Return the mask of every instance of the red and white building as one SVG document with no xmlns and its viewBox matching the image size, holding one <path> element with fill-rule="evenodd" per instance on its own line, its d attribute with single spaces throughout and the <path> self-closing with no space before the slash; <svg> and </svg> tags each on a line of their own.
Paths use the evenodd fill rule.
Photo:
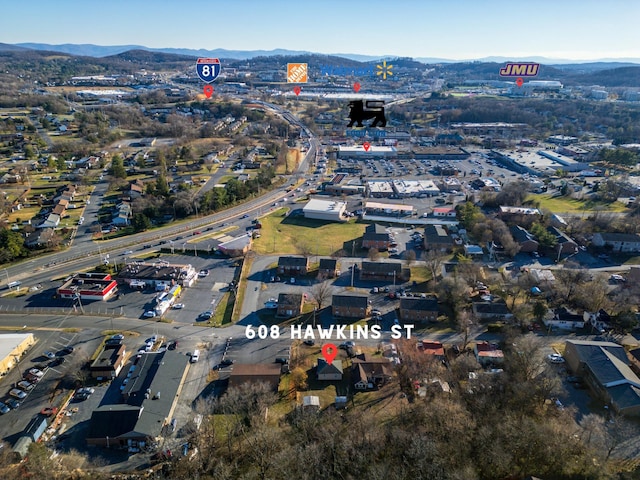
<svg viewBox="0 0 640 480">
<path fill-rule="evenodd" d="M 444 207 L 437 207 L 433 209 L 433 215 L 436 217 L 440 217 L 455 218 L 456 216 L 456 211 L 454 208 Z"/>
<path fill-rule="evenodd" d="M 78 297 L 82 300 L 106 300 L 117 292 L 117 281 L 112 279 L 111 274 L 94 272 L 92 273 L 81 273 L 75 275 L 56 290 L 58 294 L 61 298 L 68 298 L 73 299 Z"/>
</svg>

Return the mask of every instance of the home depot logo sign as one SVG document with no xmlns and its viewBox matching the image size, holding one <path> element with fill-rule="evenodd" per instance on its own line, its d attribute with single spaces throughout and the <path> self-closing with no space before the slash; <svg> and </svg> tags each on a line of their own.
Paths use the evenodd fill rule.
<svg viewBox="0 0 640 480">
<path fill-rule="evenodd" d="M 308 63 L 287 63 L 287 83 L 307 83 L 308 79 Z"/>
<path fill-rule="evenodd" d="M 537 63 L 507 63 L 505 67 L 501 68 L 499 72 L 500 76 L 509 77 L 533 77 L 538 74 L 540 65 Z"/>
</svg>

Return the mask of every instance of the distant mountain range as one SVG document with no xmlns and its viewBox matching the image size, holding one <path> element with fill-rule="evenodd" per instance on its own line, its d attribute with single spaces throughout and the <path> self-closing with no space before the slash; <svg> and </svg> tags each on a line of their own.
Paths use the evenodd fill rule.
<svg viewBox="0 0 640 480">
<path fill-rule="evenodd" d="M 138 45 L 103 46 L 91 44 L 65 44 L 57 45 L 38 43 L 20 43 L 14 45 L 4 44 L 2 49 L 6 50 L 10 47 L 49 51 L 92 57 L 103 57 L 116 55 L 132 50 L 137 50 L 197 57 L 206 56 L 242 60 L 258 57 L 279 56 L 310 55 L 316 54 L 314 52 L 283 49 L 265 50 L 250 50 L 246 51 L 238 50 L 216 49 L 211 50 L 201 49 L 169 48 L 150 48 Z M 420 57 L 413 60 L 428 64 L 472 62 L 493 62 L 502 63 L 510 61 L 524 61 L 556 66 L 563 69 L 581 69 L 585 71 L 591 71 L 628 66 L 634 66 L 640 64 L 640 58 L 624 58 L 592 60 L 587 62 L 578 60 L 562 59 L 555 59 L 544 57 L 519 57 L 521 58 L 492 56 L 478 59 L 459 60 L 431 57 Z M 330 55 L 362 62 L 368 62 L 388 58 L 395 58 L 395 55 L 383 55 L 377 56 L 346 53 L 336 53 Z"/>
</svg>

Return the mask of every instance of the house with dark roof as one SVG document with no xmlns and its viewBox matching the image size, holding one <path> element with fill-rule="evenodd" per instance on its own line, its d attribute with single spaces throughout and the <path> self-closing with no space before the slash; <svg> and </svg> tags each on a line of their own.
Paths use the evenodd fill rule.
<svg viewBox="0 0 640 480">
<path fill-rule="evenodd" d="M 362 244 L 362 248 L 366 249 L 375 248 L 379 250 L 385 250 L 389 248 L 391 242 L 391 238 L 385 227 L 377 224 L 367 226 L 363 235 Z"/>
<path fill-rule="evenodd" d="M 453 239 L 449 234 L 443 225 L 432 225 L 430 224 L 425 226 L 424 233 L 424 242 L 425 250 L 434 250 L 444 252 L 452 250 L 454 243 Z"/>
<path fill-rule="evenodd" d="M 235 364 L 229 378 L 229 388 L 236 387 L 245 384 L 250 384 L 265 383 L 274 391 L 278 391 L 279 382 L 282 368 L 280 364 L 271 363 L 269 364 Z"/>
<path fill-rule="evenodd" d="M 53 238 L 55 232 L 53 228 L 43 228 L 35 231 L 29 234 L 25 240 L 24 245 L 28 248 L 39 248 L 46 247 Z"/>
<path fill-rule="evenodd" d="M 318 275 L 321 277 L 326 279 L 331 278 L 335 278 L 338 274 L 338 264 L 336 259 L 328 258 L 320 259 L 319 266 Z"/>
<path fill-rule="evenodd" d="M 369 315 L 370 307 L 367 295 L 342 295 L 338 294 L 332 296 L 332 313 L 334 317 L 341 318 L 355 318 L 359 319 L 367 317 Z"/>
<path fill-rule="evenodd" d="M 341 360 L 335 360 L 330 364 L 323 359 L 318 359 L 316 371 L 317 379 L 321 381 L 338 381 L 342 380 L 343 374 L 343 365 Z"/>
<path fill-rule="evenodd" d="M 580 376 L 596 395 L 606 402 L 611 404 L 615 410 L 625 415 L 640 416 L 640 378 L 634 373 L 629 365 L 629 360 L 623 346 L 610 342 L 567 340 L 565 344 L 564 357 L 569 368 L 575 375 Z"/>
<path fill-rule="evenodd" d="M 513 318 L 513 315 L 508 308 L 504 301 L 497 301 L 495 302 L 473 302 L 472 308 L 476 317 L 482 320 L 497 319 L 508 319 Z"/>
<path fill-rule="evenodd" d="M 410 268 L 403 268 L 401 263 L 395 262 L 373 262 L 363 261 L 359 273 L 360 280 L 371 281 L 373 280 L 388 283 L 400 283 L 408 281 L 410 278 Z"/>
<path fill-rule="evenodd" d="M 556 227 L 552 226 L 547 227 L 547 231 L 554 236 L 557 240 L 557 246 L 553 248 L 561 254 L 568 255 L 576 253 L 578 250 L 578 244 L 574 241 L 566 234 Z"/>
<path fill-rule="evenodd" d="M 538 250 L 539 246 L 538 242 L 533 235 L 529 233 L 526 229 L 518 225 L 514 225 L 510 227 L 510 232 L 514 240 L 520 247 L 520 252 L 534 252 Z"/>
<path fill-rule="evenodd" d="M 278 297 L 277 312 L 277 317 L 288 318 L 297 316 L 301 314 L 304 302 L 303 294 L 291 293 L 280 293 Z"/>
<path fill-rule="evenodd" d="M 126 356 L 125 344 L 120 345 L 105 345 L 98 356 L 90 366 L 89 369 L 92 377 L 97 378 L 112 379 L 116 378 L 125 364 Z"/>
<path fill-rule="evenodd" d="M 123 392 L 123 403 L 102 405 L 93 411 L 86 439 L 88 445 L 121 448 L 129 447 L 131 452 L 139 451 L 143 446 L 158 442 L 165 434 L 173 416 L 178 397 L 188 371 L 189 357 L 173 351 L 151 352 L 142 355 Z"/>
<path fill-rule="evenodd" d="M 439 311 L 437 299 L 436 297 L 419 298 L 411 297 L 401 297 L 400 299 L 399 314 L 402 321 L 434 322 L 437 321 Z"/>
<path fill-rule="evenodd" d="M 552 315 L 546 316 L 542 319 L 544 324 L 547 328 L 556 328 L 564 330 L 573 330 L 580 329 L 585 327 L 585 315 L 573 312 L 564 307 L 559 307 L 553 310 Z"/>
<path fill-rule="evenodd" d="M 284 257 L 279 257 L 278 262 L 277 270 L 279 274 L 296 276 L 297 275 L 306 275 L 309 265 L 308 258 L 304 257 L 282 256 Z"/>
<path fill-rule="evenodd" d="M 351 376 L 356 390 L 366 390 L 375 388 L 383 385 L 391 379 L 393 374 L 392 364 L 385 358 L 370 358 L 363 354 L 362 358 L 355 358 L 352 363 Z"/>
<path fill-rule="evenodd" d="M 606 247 L 615 252 L 628 253 L 635 253 L 640 252 L 640 235 L 636 234 L 598 232 L 594 234 L 592 240 L 593 245 L 599 247 Z"/>
</svg>

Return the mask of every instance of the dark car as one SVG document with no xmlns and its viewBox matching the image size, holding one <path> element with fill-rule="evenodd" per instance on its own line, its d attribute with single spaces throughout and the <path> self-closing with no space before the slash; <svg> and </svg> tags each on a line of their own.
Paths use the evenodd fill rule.
<svg viewBox="0 0 640 480">
<path fill-rule="evenodd" d="M 61 351 L 61 353 L 66 355 L 70 354 L 74 352 L 74 347 L 72 346 L 65 346 Z"/>
<path fill-rule="evenodd" d="M 311 346 L 315 345 L 315 341 L 311 339 L 312 340 L 305 340 L 303 343 L 306 345 Z"/>
<path fill-rule="evenodd" d="M 228 359 L 223 359 L 220 363 L 221 366 L 229 366 L 233 364 L 234 364 L 234 360 L 230 359 L 226 358 Z"/>
<path fill-rule="evenodd" d="M 280 364 L 287 365 L 288 363 L 288 359 L 284 357 L 276 357 L 275 362 Z"/>
<path fill-rule="evenodd" d="M 13 398 L 9 398 L 4 401 L 4 402 L 7 406 L 14 410 L 20 407 L 21 403 L 17 399 Z"/>
<path fill-rule="evenodd" d="M 65 364 L 65 358 L 63 357 L 59 357 L 55 359 L 48 363 L 48 367 L 55 367 L 63 364 L 64 362 Z"/>
<path fill-rule="evenodd" d="M 178 344 L 178 342 L 176 341 L 171 341 L 173 342 L 169 342 L 167 346 L 168 350 L 175 350 Z"/>
<path fill-rule="evenodd" d="M 146 249 L 150 248 L 153 246 L 150 244 L 146 244 L 141 248 Z"/>
<path fill-rule="evenodd" d="M 249 215 L 247 214 L 243 215 L 239 218 L 241 219 L 245 219 L 249 217 Z"/>
</svg>

